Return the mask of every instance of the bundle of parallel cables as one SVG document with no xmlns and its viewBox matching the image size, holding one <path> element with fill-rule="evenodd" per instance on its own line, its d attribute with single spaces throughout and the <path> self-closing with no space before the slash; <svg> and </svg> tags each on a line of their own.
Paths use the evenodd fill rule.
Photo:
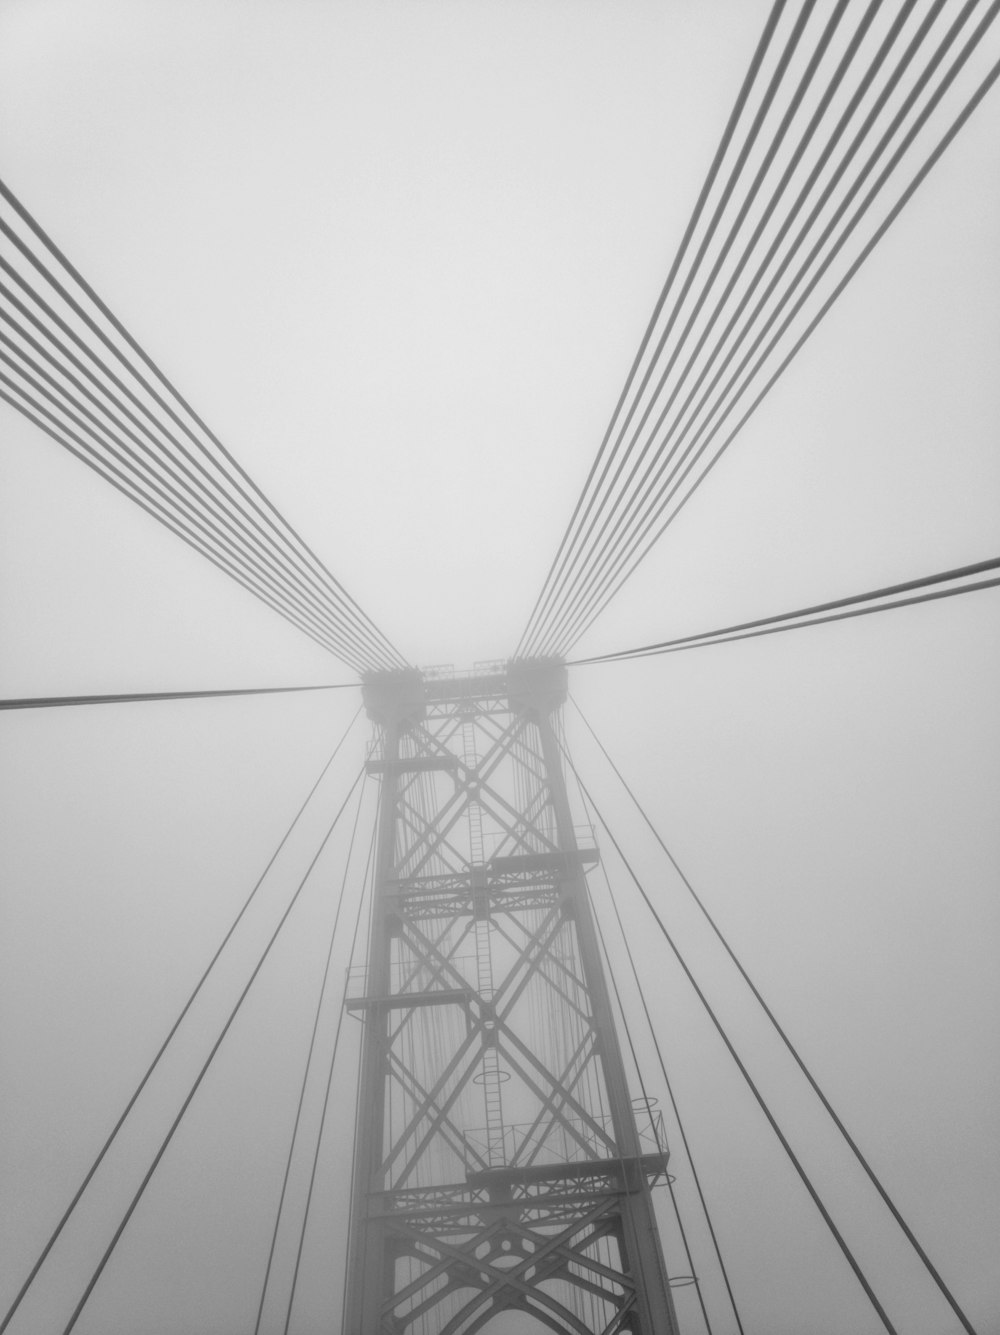
<svg viewBox="0 0 1000 1335">
<path fill-rule="evenodd" d="M 405 666 L 405 660 L 227 450 L 4 183 L 0 181 L 0 234 L 5 242 L 0 260 L 0 396 L 112 485 L 237 582 L 357 672 Z"/>
<path fill-rule="evenodd" d="M 1000 3 L 956 0 L 852 0 L 794 5 L 775 3 L 696 205 L 597 454 L 517 650 L 518 656 L 566 655 L 629 578 L 693 495 L 876 245 L 1000 74 L 996 41 L 986 42 Z"/>
</svg>

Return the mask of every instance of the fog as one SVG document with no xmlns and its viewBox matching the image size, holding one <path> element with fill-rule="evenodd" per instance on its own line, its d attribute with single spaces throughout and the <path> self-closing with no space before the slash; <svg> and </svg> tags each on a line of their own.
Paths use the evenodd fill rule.
<svg viewBox="0 0 1000 1335">
<path fill-rule="evenodd" d="M 276 3 L 142 4 L 9 0 L 0 5 L 0 174 L 411 663 L 466 666 L 512 654 L 606 425 L 767 14 L 764 3 Z M 572 668 L 571 691 L 980 1333 L 1000 1335 L 997 1004 L 998 595 L 991 591 L 833 625 L 655 659 Z M 3 712 L 2 1294 L 5 1311 L 188 994 L 361 703 L 356 691 Z M 997 555 L 1000 184 L 995 89 L 666 537 L 577 648 L 595 654 L 781 611 Z M 350 682 L 354 674 L 198 557 L 2 404 L 3 697 Z M 344 879 L 353 807 L 346 813 L 75 1328 L 82 1335 L 222 1335 L 252 1329 L 331 925 Z M 800 1187 L 600 829 L 603 864 L 625 923 L 748 1335 L 867 1335 L 882 1328 Z M 573 758 L 902 1332 L 947 1335 L 960 1328 L 797 1076 L 570 705 L 565 719 Z M 365 755 L 370 725 L 358 719 L 245 926 L 12 1325 L 11 1335 L 61 1331 L 147 1165 Z M 291 1335 L 338 1329 L 358 1043 L 345 1025 Z M 651 1092 L 667 1101 L 601 875 L 591 885 Z M 676 1182 L 715 1331 L 734 1330 L 673 1126 Z M 353 922 L 376 795 L 368 781 L 344 897 Z M 295 1251 L 284 1234 L 262 1331 L 281 1330 Z M 676 1290 L 683 1331 L 702 1330 L 690 1289 Z M 306 1101 L 305 1143 L 318 1135 L 321 1076 Z M 667 1207 L 660 1218 L 672 1275 L 683 1271 Z M 318 1041 L 328 1058 L 338 1017 L 328 1005 Z M 350 962 L 347 929 L 338 932 L 334 982 Z M 309 1167 L 302 1161 L 290 1188 L 300 1207 Z M 521 1335 L 511 1316 L 490 1335 Z"/>
</svg>

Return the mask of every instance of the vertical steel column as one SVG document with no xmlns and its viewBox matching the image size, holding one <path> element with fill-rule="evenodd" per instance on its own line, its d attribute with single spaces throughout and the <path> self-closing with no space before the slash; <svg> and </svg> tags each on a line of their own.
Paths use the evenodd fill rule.
<svg viewBox="0 0 1000 1335">
<path fill-rule="evenodd" d="M 625 1195 L 621 1218 L 625 1254 L 639 1280 L 638 1293 L 639 1324 L 636 1329 L 646 1335 L 675 1335 L 678 1327 L 648 1181 L 642 1165 L 640 1141 L 600 953 L 599 941 L 582 868 L 576 858 L 570 859 L 567 877 L 567 900 L 572 906 L 578 943 L 599 1040 L 615 1135 L 623 1160 L 622 1176 Z M 533 713 L 539 730 L 561 848 L 571 854 L 577 853 L 577 840 L 569 804 L 559 742 L 552 726 L 550 711 L 536 705 Z"/>
<path fill-rule="evenodd" d="M 392 1287 L 392 1259 L 386 1251 L 383 1227 L 370 1207 L 384 1186 L 382 1169 L 385 1109 L 388 1013 L 384 1007 L 374 1006 L 363 1015 L 359 1107 L 355 1139 L 355 1167 L 348 1254 L 348 1286 L 345 1332 L 374 1332 L 382 1295 Z M 389 698 L 383 716 L 383 767 L 376 833 L 376 861 L 372 893 L 371 925 L 365 991 L 378 999 L 390 993 L 391 923 L 386 901 L 386 886 L 394 871 L 396 830 L 396 805 L 401 737 L 405 715 Z"/>
</svg>

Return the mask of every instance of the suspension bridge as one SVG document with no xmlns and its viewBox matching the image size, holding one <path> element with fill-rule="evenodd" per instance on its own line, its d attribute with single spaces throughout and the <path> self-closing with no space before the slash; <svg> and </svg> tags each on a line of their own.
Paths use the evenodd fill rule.
<svg viewBox="0 0 1000 1335">
<path fill-rule="evenodd" d="M 843 883 L 844 855 L 784 827 L 727 830 L 693 811 L 707 789 L 694 762 L 741 725 L 733 705 L 711 738 L 685 732 L 683 682 L 738 653 L 753 698 L 762 692 L 749 656 L 766 648 L 798 721 L 838 706 L 791 688 L 809 641 L 866 658 L 895 625 L 942 671 L 942 626 L 982 627 L 994 607 L 1000 560 L 994 551 L 843 582 L 777 605 L 660 625 L 647 574 L 675 531 L 709 511 L 756 423 L 793 378 L 879 251 L 996 98 L 997 3 L 780 3 L 760 19 L 672 252 L 603 436 L 588 438 L 586 466 L 504 656 L 464 668 L 418 665 L 369 613 L 379 594 L 340 574 L 334 539 L 317 540 L 252 470 L 130 323 L 13 179 L 0 185 L 0 388 L 9 421 L 59 445 L 197 567 L 288 637 L 305 636 L 317 672 L 174 688 L 116 679 L 117 689 L 13 691 L 1 701 L 13 743 L 56 758 L 88 717 L 112 744 L 88 760 L 93 786 L 53 762 L 30 834 L 37 870 L 11 917 L 54 932 L 53 957 L 9 962 L 13 1002 L 37 969 L 34 996 L 52 1065 L 35 1071 L 30 1047 L 10 1049 L 34 1122 L 11 1152 L 30 1164 L 37 1190 L 18 1188 L 0 1331 L 340 1330 L 381 1335 L 536 1331 L 995 1331 L 999 1308 L 991 1248 L 929 1202 L 894 1158 L 892 1143 L 921 1097 L 935 998 L 962 988 L 943 901 L 907 897 L 909 866 L 877 869 L 882 902 L 859 930 L 867 888 Z M 917 939 L 924 1008 L 894 1082 L 878 1084 L 875 1067 L 900 1062 L 879 1045 L 871 982 L 901 970 L 889 952 L 867 974 L 860 956 Z M 822 780 L 834 748 L 783 774 L 773 757 L 797 752 L 790 727 L 767 762 L 750 756 L 730 781 L 844 798 Z M 473 510 L 451 526 L 446 568 L 471 562 L 499 457 L 492 458 Z M 773 886 L 774 872 L 747 868 L 747 851 L 791 846 L 816 892 Z M 150 865 L 125 889 L 123 833 L 163 804 Z M 875 783 L 877 745 L 850 760 L 875 822 L 914 819 Z M 797 1006 L 808 1005 L 809 914 L 817 915 L 825 1018 L 811 1037 Z M 423 581 L 427 623 L 464 616 L 463 599 L 439 580 Z M 635 588 L 646 611 L 639 635 L 594 640 Z M 920 697 L 897 680 L 880 691 L 879 710 L 921 711 Z M 862 1077 L 851 1077 L 847 1034 L 875 1030 Z M 418 568 L 423 555 L 389 543 L 373 502 L 373 545 Z M 275 759 L 289 730 L 309 736 L 296 771 Z M 776 987 L 765 967 L 792 952 L 803 976 Z M 974 1100 L 950 1107 L 956 1143 L 981 1114 Z M 57 880 L 74 886 L 55 924 L 42 892 Z M 955 1155 L 942 1144 L 921 1171 L 934 1183 Z M 666 728 L 651 702 L 664 693 L 678 700 Z M 641 722 L 630 750 L 615 734 L 625 716 Z M 506 547 L 523 538 L 508 513 Z M 965 1051 L 963 1031 L 937 1039 Z"/>
</svg>

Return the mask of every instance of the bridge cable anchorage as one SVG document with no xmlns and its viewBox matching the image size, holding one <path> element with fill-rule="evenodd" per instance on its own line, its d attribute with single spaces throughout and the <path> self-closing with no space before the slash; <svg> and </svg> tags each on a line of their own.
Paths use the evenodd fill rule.
<svg viewBox="0 0 1000 1335">
<path fill-rule="evenodd" d="M 637 889 L 671 950 L 771 1128 L 872 1306 L 889 1335 L 898 1335 L 865 1275 L 783 1132 L 711 1005 L 694 976 L 592 795 L 580 776 L 575 764 L 569 759 L 569 764 L 583 793 L 614 848 L 621 862 Z"/>
<path fill-rule="evenodd" d="M 359 707 L 309 791 L 253 888 L 241 907 L 138 1084 L 41 1252 L 28 1275 L 0 1323 L 0 1335 L 6 1330 L 35 1279 L 157 1067 L 166 1050 L 191 1008 L 217 962 L 255 898 L 262 885 L 361 714 Z"/>
<path fill-rule="evenodd" d="M 220 502 L 213 492 L 205 492 L 198 477 L 183 461 L 187 457 L 208 480 L 211 476 L 174 436 L 168 437 L 175 453 L 164 458 L 156 454 L 160 442 L 146 429 L 147 441 L 109 414 L 104 404 L 73 376 L 8 313 L 0 307 L 0 321 L 5 321 L 24 342 L 37 350 L 100 410 L 105 411 L 120 434 L 111 433 L 103 422 L 14 341 L 0 331 L 1 362 L 22 379 L 23 384 L 3 376 L 4 383 L 20 395 L 31 408 L 68 433 L 84 453 L 83 460 L 102 476 L 107 453 L 133 475 L 130 489 L 149 500 L 150 489 L 175 512 L 169 518 L 192 518 L 200 537 L 220 548 L 256 579 L 270 585 L 269 595 L 275 593 L 287 607 L 295 603 L 294 614 L 304 613 L 319 629 L 339 635 L 342 629 L 310 588 L 306 590 L 304 601 L 281 553 L 276 565 L 267 546 L 260 541 L 260 525 L 244 522 L 243 512 Z M 39 394 L 91 439 L 87 442 L 39 402 Z M 27 314 L 31 314 L 2 282 L 0 294 Z M 120 397 L 108 396 L 141 431 L 146 425 L 122 407 Z M 60 339 L 52 339 L 65 358 L 83 367 Z M 164 478 L 154 469 L 160 468 L 168 476 Z M 100 389 L 102 383 L 89 373 Z"/>
<path fill-rule="evenodd" d="M 639 1083 L 643 1105 L 652 1121 L 652 1102 L 649 1096 L 616 975 L 591 889 L 588 882 L 587 893 L 603 957 Z M 686 1230 L 683 1223 L 670 1174 L 667 1172 L 667 1184 L 673 1210 L 689 1270 L 692 1276 L 707 1335 L 713 1335 L 710 1319 L 705 1304 L 700 1282 L 697 1276 Z M 652 1027 L 650 1016 L 617 906 L 614 902 L 606 872 L 603 877 L 608 896 L 612 903 L 633 976 L 661 1064 L 661 1069 L 665 1076 L 659 1045 Z M 584 801 L 584 808 L 590 817 L 588 804 Z M 561 742 L 561 748 L 566 755 L 566 748 Z M 645 1192 L 650 1190 L 647 1182 Z"/>
<path fill-rule="evenodd" d="M 741 88 L 668 275 L 652 313 L 602 441 L 588 474 L 532 612 L 514 657 L 526 656 L 533 628 L 545 614 L 551 594 L 547 592 L 561 567 L 562 558 L 582 510 L 584 521 L 593 503 L 593 496 L 587 501 L 588 491 L 603 484 L 610 461 L 594 484 L 602 458 L 607 450 L 615 422 L 619 417 L 650 342 L 698 223 L 769 45 L 786 0 L 775 0 Z M 648 370 L 639 391 L 645 388 L 650 373 Z"/>
<path fill-rule="evenodd" d="M 614 481 L 603 486 L 611 459 L 598 485 L 589 478 L 562 547 L 521 644 L 528 653 L 565 652 L 578 640 L 647 555 L 782 374 L 995 81 L 997 65 L 978 86 L 921 167 L 839 280 L 800 334 L 771 374 L 770 358 L 782 355 L 784 338 L 992 25 L 999 7 L 992 3 L 906 127 L 909 117 L 980 3 L 968 0 L 944 32 L 937 30 L 938 18 L 956 13 L 937 0 L 893 63 L 861 125 L 821 190 L 822 173 L 894 44 L 898 46 L 912 6 L 906 5 L 867 64 L 846 108 L 826 136 L 818 157 L 712 350 L 702 355 L 708 333 L 727 308 L 733 281 L 729 281 L 674 384 L 669 376 L 697 323 L 692 313 L 640 418 L 644 425 L 668 386 L 671 394 L 640 448 L 640 427 L 623 446 L 628 423 L 621 423 L 615 448 L 625 450 Z M 883 130 L 879 117 L 929 36 L 935 44 Z M 763 232 L 759 226 L 744 244 L 734 225 L 722 245 L 727 255 L 738 240 L 739 274 Z M 766 374 L 766 383 L 706 463 L 702 459 L 724 426 Z M 891 154 L 855 211 L 834 236 L 852 204 L 887 152 Z M 778 256 L 792 223 L 808 204 L 810 213 L 780 260 Z M 849 164 L 877 133 L 878 141 L 859 170 L 847 180 Z M 778 288 L 794 257 L 807 241 L 812 248 L 790 281 Z M 736 336 L 732 334 L 755 291 L 766 278 L 768 284 Z M 679 298 L 653 359 L 658 358 L 691 284 Z M 686 399 L 667 424 L 673 403 L 700 364 Z M 867 40 L 853 42 L 832 78 L 843 80 L 845 58 L 864 49 Z M 749 347 L 721 390 L 719 383 L 743 345 L 752 336 Z M 787 170 L 774 189 L 769 211 L 791 180 Z M 800 149 L 817 128 L 815 115 L 799 141 Z M 714 367 L 713 378 L 696 405 L 691 403 Z M 760 172 L 747 191 L 755 197 L 761 187 Z M 635 395 L 634 412 L 649 383 L 648 377 Z M 710 284 L 706 282 L 695 304 L 699 312 Z M 631 460 L 631 473 L 623 483 L 620 473 Z M 742 159 L 729 175 L 734 181 Z M 636 477 L 648 455 L 644 475 Z"/>
<path fill-rule="evenodd" d="M 744 1328 L 729 1277 L 687 1136 L 656 1030 L 617 902 L 611 891 L 606 871 L 601 863 L 603 877 L 645 1017 L 660 1069 L 699 1201 L 727 1293 L 729 1303 L 740 1335 L 744 1335 Z M 671 1197 L 688 1264 L 697 1290 L 705 1321 L 708 1326 L 700 1285 L 675 1196 L 672 1183 L 668 1181 Z M 591 808 L 581 789 L 580 794 L 583 805 L 591 821 Z M 562 745 L 563 753 L 568 762 L 568 750 Z M 570 694 L 573 705 L 580 711 L 577 703 Z"/>
<path fill-rule="evenodd" d="M 876 1190 L 933 1281 L 968 1335 L 977 1335 L 975 1329 L 915 1236 L 879 1178 L 826 1096 L 796 1047 L 788 1036 L 701 898 L 667 846 L 659 831 L 600 739 L 574 697 L 570 694 L 570 700 L 588 731 L 692 899 L 736 968 L 777 1035 L 793 1059 L 858 1163 Z"/>
<path fill-rule="evenodd" d="M 950 588 L 905 598 L 894 598 L 897 593 L 1000 569 L 1000 557 L 985 561 L 860 594 L 853 595 L 809 607 L 695 634 L 572 661 L 566 666 L 581 666 L 624 661 L 737 641 L 863 616 L 1000 586 L 1000 578 L 957 584 Z M 891 597 L 895 599 L 873 606 L 858 606 L 875 599 Z M 815 615 L 836 608 L 850 609 L 830 615 Z"/>
<path fill-rule="evenodd" d="M 0 700 L 0 710 L 12 710 L 93 705 L 117 703 L 156 702 L 161 701 L 309 692 L 349 689 L 357 689 L 360 683 L 346 682 L 291 686 L 132 693 L 11 698 Z"/>
<path fill-rule="evenodd" d="M 312 1068 L 317 1036 L 328 988 L 332 958 L 343 906 L 365 791 L 363 783 L 359 790 L 358 802 L 351 831 L 345 864 L 325 961 L 323 974 L 314 1016 L 310 1038 L 274 1223 L 254 1329 L 254 1335 L 259 1334 L 282 1216 L 310 1073 Z M 359 899 L 358 922 L 360 918 L 362 895 Z M 334 1040 L 334 1056 L 337 1051 Z"/>
<path fill-rule="evenodd" d="M 6 346 L 17 353 L 19 362 L 47 378 L 66 413 L 66 404 L 86 411 L 90 420 L 100 427 L 104 448 L 121 447 L 123 434 L 145 453 L 147 476 L 154 465 L 177 480 L 180 472 L 199 487 L 198 504 L 234 532 L 238 528 L 244 546 L 266 555 L 285 580 L 295 585 L 299 599 L 319 598 L 328 617 L 341 625 L 345 650 L 356 670 L 405 666 L 404 659 L 200 418 L 10 190 L 0 180 L 0 200 L 8 206 L 10 220 L 0 215 L 0 230 L 19 252 L 14 258 L 26 273 L 4 260 L 0 266 L 33 305 L 29 306 L 16 297 L 11 304 L 46 342 L 42 343 L 7 313 L 5 319 L 21 340 L 13 345 L 5 334 Z M 62 377 L 58 380 L 28 354 L 30 346 Z M 113 425 L 116 435 L 82 403 L 84 397 Z M 73 326 L 81 322 L 96 343 L 87 342 Z M 86 386 L 71 366 L 90 382 Z M 31 381 L 37 393 L 41 388 L 38 380 Z"/>
<path fill-rule="evenodd" d="M 626 545 L 616 564 L 599 583 L 594 604 L 586 614 L 586 620 L 573 628 L 574 641 L 580 637 L 644 559 L 670 523 L 673 521 L 811 334 L 895 218 L 961 124 L 996 79 L 997 68 L 988 77 L 920 173 L 716 453 L 651 538 L 648 535 L 676 497 L 686 479 L 802 308 L 882 186 L 880 181 L 841 233 L 830 252 L 810 279 L 804 292 L 739 389 L 736 396 L 709 430 L 705 422 L 699 430 L 701 434 L 688 446 L 674 470 L 660 487 L 658 493 L 652 496 L 652 487 L 658 481 L 670 459 L 666 460 L 642 500 L 647 501 L 653 496 L 642 518 L 642 529 Z M 883 182 L 893 171 L 912 139 L 974 48 L 986 26 L 995 18 L 995 9 L 987 15 L 979 31 L 966 47 L 935 91 L 934 99 L 923 111 L 921 118 L 882 175 Z M 711 411 L 713 414 L 731 389 L 786 304 L 789 291 L 779 302 Z M 818 252 L 822 243 L 815 248 L 795 279 L 796 284 L 808 265 Z M 731 359 L 729 356 L 720 370 L 719 375 Z M 699 408 L 704 405 L 707 396 L 704 395 Z"/>
<path fill-rule="evenodd" d="M 362 767 L 327 830 L 319 847 L 306 872 L 292 896 L 214 1044 L 193 1083 L 106 1249 L 63 1331 L 63 1335 L 70 1335 L 94 1289 L 192 1101 L 282 929 L 287 921 L 355 790 L 363 781 L 365 773 Z"/>
</svg>

